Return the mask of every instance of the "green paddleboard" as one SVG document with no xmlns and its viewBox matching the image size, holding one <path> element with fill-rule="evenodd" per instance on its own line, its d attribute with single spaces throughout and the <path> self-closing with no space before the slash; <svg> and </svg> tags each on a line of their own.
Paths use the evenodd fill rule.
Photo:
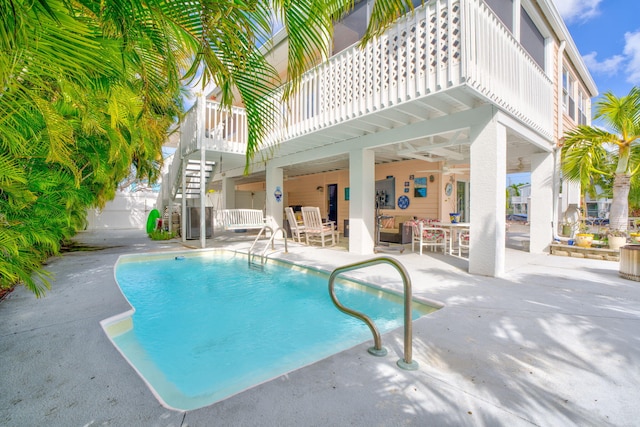
<svg viewBox="0 0 640 427">
<path fill-rule="evenodd" d="M 156 221 L 159 217 L 160 219 L 160 214 L 158 210 L 154 209 L 150 211 L 147 221 L 147 225 L 146 226 L 147 233 L 149 233 L 153 232 L 156 228 Z"/>
</svg>

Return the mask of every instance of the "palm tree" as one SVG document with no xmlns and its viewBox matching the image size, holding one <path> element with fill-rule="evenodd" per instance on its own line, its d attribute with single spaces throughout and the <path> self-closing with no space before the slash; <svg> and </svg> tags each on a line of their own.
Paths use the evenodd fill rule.
<svg viewBox="0 0 640 427">
<path fill-rule="evenodd" d="M 612 180 L 612 201 L 609 216 L 611 230 L 626 231 L 628 226 L 628 218 L 629 194 L 632 181 L 637 181 L 640 168 L 640 88 L 634 87 L 627 96 L 617 97 L 610 92 L 605 93 L 596 104 L 594 118 L 602 121 L 604 128 L 582 125 L 565 133 L 565 139 L 562 149 L 562 171 L 565 178 L 571 181 L 579 182 L 584 190 L 592 190 L 598 184 Z"/>
<path fill-rule="evenodd" d="M 518 197 L 521 195 L 520 188 L 526 185 L 525 183 L 515 183 L 508 186 L 508 189 L 513 196 Z"/>
<path fill-rule="evenodd" d="M 210 80 L 221 89 L 221 103 L 228 108 L 238 96 L 247 110 L 249 131 L 248 158 L 256 151 L 275 120 L 276 107 L 268 98 L 281 83 L 277 74 L 255 42 L 271 38 L 275 16 L 288 32 L 289 47 L 287 79 L 293 83 L 283 92 L 290 95 L 304 70 L 329 55 L 333 23 L 353 5 L 353 0 L 264 1 L 188 0 L 106 0 L 3 0 L 0 18 L 0 189 L 0 288 L 21 282 L 39 296 L 48 284 L 35 278 L 46 278 L 39 264 L 60 249 L 60 242 L 69 238 L 84 225 L 86 208 L 102 205 L 113 197 L 118 182 L 135 170 L 136 177 L 154 179 L 161 168 L 161 147 L 172 124 L 181 117 L 182 86 L 200 78 L 203 86 Z M 411 0 L 377 0 L 364 41 L 376 36 L 392 21 L 412 8 Z"/>
</svg>

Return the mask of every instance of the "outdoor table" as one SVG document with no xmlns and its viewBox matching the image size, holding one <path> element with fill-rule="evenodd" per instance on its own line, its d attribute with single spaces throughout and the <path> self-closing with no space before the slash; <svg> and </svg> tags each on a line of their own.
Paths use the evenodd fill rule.
<svg viewBox="0 0 640 427">
<path fill-rule="evenodd" d="M 459 231 L 464 230 L 469 230 L 470 227 L 470 223 L 446 223 L 436 222 L 432 224 L 434 225 L 449 230 L 449 254 L 452 255 L 453 253 L 454 235 L 457 235 Z"/>
</svg>

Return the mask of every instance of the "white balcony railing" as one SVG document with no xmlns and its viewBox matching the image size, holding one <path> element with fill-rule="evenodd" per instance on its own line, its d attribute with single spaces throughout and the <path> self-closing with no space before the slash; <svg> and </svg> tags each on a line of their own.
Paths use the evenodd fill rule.
<svg viewBox="0 0 640 427">
<path fill-rule="evenodd" d="M 528 196 L 512 196 L 511 199 L 511 203 L 514 204 L 521 204 L 528 203 L 530 197 Z"/>
<path fill-rule="evenodd" d="M 383 35 L 362 48 L 355 46 L 342 52 L 304 75 L 300 89 L 281 109 L 284 113 L 275 129 L 282 130 L 282 135 L 274 134 L 269 143 L 290 139 L 320 129 L 461 84 L 461 22 L 459 1 L 439 0 L 418 8 L 415 13 L 403 17 Z M 280 102 L 277 95 L 273 102 Z"/>
<path fill-rule="evenodd" d="M 553 137 L 553 83 L 484 3 L 477 0 L 467 0 L 460 3 L 464 5 L 462 12 L 464 26 L 463 30 L 464 64 L 463 74 L 467 84 L 529 125 L 549 139 Z"/>
<path fill-rule="evenodd" d="M 243 108 L 233 107 L 229 110 L 220 108 L 220 104 L 213 102 L 207 102 L 205 112 L 205 145 L 207 150 L 241 154 L 245 155 L 248 137 L 248 129 L 246 117 L 246 112 Z"/>
<path fill-rule="evenodd" d="M 415 13 L 403 17 L 383 35 L 362 49 L 355 45 L 306 73 L 296 94 L 285 103 L 281 102 L 281 92 L 274 95 L 275 110 L 282 113 L 265 145 L 270 145 L 313 132 L 361 116 L 458 86 L 466 84 L 486 99 L 498 105 L 550 139 L 553 134 L 553 83 L 481 0 L 435 0 L 417 9 Z M 219 110 L 217 103 L 207 102 L 205 142 L 208 149 L 244 154 L 246 150 L 247 131 L 245 111 L 235 107 L 231 112 Z"/>
<path fill-rule="evenodd" d="M 181 157 L 184 157 L 197 149 L 198 140 L 197 135 L 198 128 L 197 124 L 198 120 L 197 119 L 198 107 L 197 102 L 185 115 L 181 123 L 180 130 L 180 141 L 179 146 Z"/>
</svg>

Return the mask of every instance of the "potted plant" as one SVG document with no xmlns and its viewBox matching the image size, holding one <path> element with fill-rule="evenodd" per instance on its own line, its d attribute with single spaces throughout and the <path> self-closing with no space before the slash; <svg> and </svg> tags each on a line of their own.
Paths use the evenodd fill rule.
<svg viewBox="0 0 640 427">
<path fill-rule="evenodd" d="M 627 236 L 626 232 L 618 230 L 607 230 L 608 243 L 609 249 L 618 250 L 627 243 Z"/>
<path fill-rule="evenodd" d="M 589 232 L 589 227 L 584 221 L 579 224 L 578 232 L 575 237 L 576 246 L 581 247 L 587 248 L 591 247 L 592 241 L 593 243 L 594 234 Z"/>
<path fill-rule="evenodd" d="M 575 223 L 574 223 L 567 221 L 563 221 L 561 225 L 561 234 L 564 236 L 571 236 L 575 227 Z"/>
</svg>

